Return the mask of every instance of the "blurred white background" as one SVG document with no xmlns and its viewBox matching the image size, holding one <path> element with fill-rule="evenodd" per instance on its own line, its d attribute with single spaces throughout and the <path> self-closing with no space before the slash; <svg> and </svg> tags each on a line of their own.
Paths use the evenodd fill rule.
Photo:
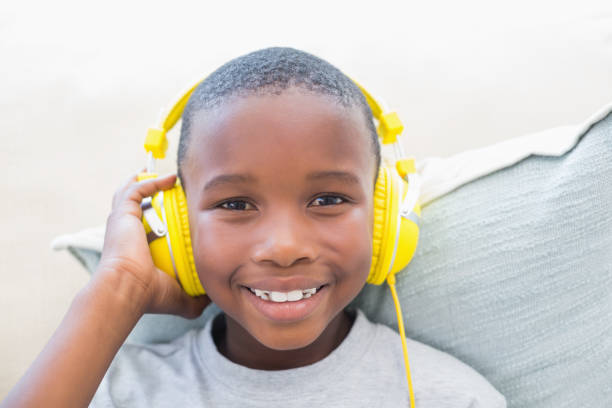
<svg viewBox="0 0 612 408">
<path fill-rule="evenodd" d="M 2 130 L 0 224 L 3 230 L 0 241 L 0 400 L 24 372 L 60 321 L 75 293 L 85 284 L 88 275 L 68 253 L 53 253 L 48 246 L 53 237 L 104 223 L 115 187 L 144 164 L 142 144 L 147 127 L 156 124 L 160 112 L 186 87 L 231 58 L 267 46 L 291 46 L 316 54 L 342 69 L 397 110 L 405 123 L 406 149 L 419 158 L 448 155 L 550 127 L 581 122 L 612 98 L 612 4 L 609 0 L 557 1 L 380 1 L 252 1 L 214 2 L 196 1 L 140 2 L 118 1 L 92 2 L 60 0 L 51 2 L 12 1 L 0 3 L 0 126 Z M 165 168 L 171 172 L 175 162 L 172 154 Z"/>
</svg>

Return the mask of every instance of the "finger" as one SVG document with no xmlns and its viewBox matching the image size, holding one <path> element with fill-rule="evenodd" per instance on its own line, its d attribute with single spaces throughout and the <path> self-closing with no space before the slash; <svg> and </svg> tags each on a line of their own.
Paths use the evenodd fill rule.
<svg viewBox="0 0 612 408">
<path fill-rule="evenodd" d="M 127 189 L 133 184 L 137 182 L 137 175 L 139 174 L 133 174 L 128 178 L 116 189 L 112 199 L 112 208 L 115 208 L 123 197 L 124 194 Z"/>
<path fill-rule="evenodd" d="M 147 170 L 144 168 L 137 172 L 131 175 L 126 179 L 120 185 L 115 192 L 113 197 L 112 204 L 112 208 L 116 207 L 117 203 L 122 199 L 126 190 L 132 185 L 138 182 L 138 176 Z"/>
<path fill-rule="evenodd" d="M 146 168 L 142 168 L 140 171 L 128 177 L 120 186 L 116 191 L 113 200 L 113 206 L 117 200 L 122 198 L 125 192 L 133 185 L 139 182 L 138 179 L 139 176 L 146 173 Z M 165 175 L 167 176 L 156 177 L 156 179 L 163 179 L 172 175 Z M 153 180 L 151 179 L 146 179 L 144 181 Z"/>
<path fill-rule="evenodd" d="M 145 180 L 134 183 L 127 188 L 123 193 L 116 198 L 115 207 L 116 208 L 122 207 L 125 211 L 141 216 L 140 204 L 144 198 L 152 196 L 159 191 L 171 188 L 176 184 L 176 175 L 174 174 L 169 175 L 153 179 Z"/>
<path fill-rule="evenodd" d="M 159 177 L 154 179 L 144 180 L 132 185 L 126 192 L 126 198 L 136 202 L 139 204 L 145 197 L 149 197 L 162 190 L 166 190 L 173 187 L 176 181 L 176 175 L 172 174 L 167 176 Z"/>
</svg>

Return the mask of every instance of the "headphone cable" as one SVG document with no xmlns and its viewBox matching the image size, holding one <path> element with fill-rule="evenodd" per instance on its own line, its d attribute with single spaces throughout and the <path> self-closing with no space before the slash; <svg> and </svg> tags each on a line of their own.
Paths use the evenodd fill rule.
<svg viewBox="0 0 612 408">
<path fill-rule="evenodd" d="M 398 328 L 402 343 L 404 360 L 407 380 L 408 384 L 410 400 L 410 407 L 415 408 L 415 403 L 412 383 L 410 371 L 410 366 L 408 357 L 406 336 L 403 322 L 403 318 L 400 304 L 396 290 L 395 285 L 396 281 L 395 274 L 392 273 L 388 275 L 387 280 L 393 298 L 397 316 L 398 324 Z"/>
</svg>

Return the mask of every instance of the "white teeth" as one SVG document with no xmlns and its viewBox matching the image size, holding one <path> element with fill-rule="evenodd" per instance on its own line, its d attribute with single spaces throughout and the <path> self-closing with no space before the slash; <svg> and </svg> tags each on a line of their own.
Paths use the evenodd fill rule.
<svg viewBox="0 0 612 408">
<path fill-rule="evenodd" d="M 303 294 L 301 290 L 295 290 L 287 293 L 287 300 L 290 301 L 297 301 L 302 299 L 303 298 Z"/>
<path fill-rule="evenodd" d="M 274 302 L 286 302 L 288 297 L 287 298 L 287 293 L 283 292 L 279 292 L 271 291 L 270 294 L 270 300 Z"/>
<path fill-rule="evenodd" d="M 281 292 L 256 289 L 249 288 L 252 293 L 264 300 L 269 300 L 275 302 L 299 301 L 304 298 L 309 298 L 317 292 L 317 288 L 312 288 L 301 290 L 295 290 L 288 292 Z"/>
</svg>

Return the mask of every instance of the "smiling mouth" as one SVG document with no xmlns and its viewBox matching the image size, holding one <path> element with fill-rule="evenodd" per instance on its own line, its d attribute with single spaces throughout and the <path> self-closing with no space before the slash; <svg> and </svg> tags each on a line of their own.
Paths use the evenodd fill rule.
<svg viewBox="0 0 612 408">
<path fill-rule="evenodd" d="M 263 300 L 268 301 L 279 303 L 288 302 L 295 302 L 304 299 L 312 297 L 314 295 L 326 285 L 324 285 L 317 288 L 311 288 L 294 290 L 287 292 L 283 292 L 266 290 L 251 288 L 247 288 L 255 295 Z"/>
</svg>

